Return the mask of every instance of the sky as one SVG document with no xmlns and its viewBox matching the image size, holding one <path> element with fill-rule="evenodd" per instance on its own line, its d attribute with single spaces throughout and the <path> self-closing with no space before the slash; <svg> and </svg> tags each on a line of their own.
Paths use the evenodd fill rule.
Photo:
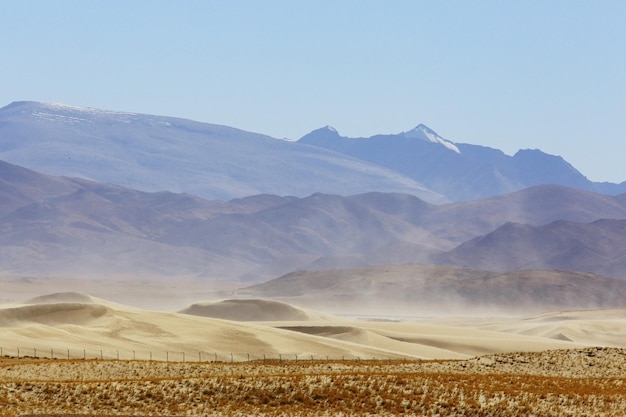
<svg viewBox="0 0 626 417">
<path fill-rule="evenodd" d="M 0 107 L 21 100 L 47 101 L 111 110 L 181 117 L 296 140 L 316 128 L 331 125 L 343 136 L 359 137 L 402 132 L 424 123 L 448 140 L 498 148 L 511 156 L 519 149 L 538 149 L 563 157 L 592 181 L 625 182 L 626 176 L 626 0 L 526 0 L 517 2 L 478 0 L 188 0 L 174 1 L 146 0 L 0 0 Z"/>
</svg>

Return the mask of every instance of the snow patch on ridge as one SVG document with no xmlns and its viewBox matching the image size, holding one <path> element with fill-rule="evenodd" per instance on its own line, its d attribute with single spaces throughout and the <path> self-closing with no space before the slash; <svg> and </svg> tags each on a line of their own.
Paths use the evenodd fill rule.
<svg viewBox="0 0 626 417">
<path fill-rule="evenodd" d="M 137 113 L 104 110 L 93 108 L 76 106 L 59 103 L 51 102 L 41 102 L 40 104 L 44 107 L 48 108 L 52 110 L 61 110 L 81 113 L 93 115 L 116 115 L 137 116 Z"/>
<path fill-rule="evenodd" d="M 443 145 L 446 148 L 459 154 L 461 153 L 459 149 L 456 145 L 451 142 L 446 140 L 440 136 L 434 131 L 426 126 L 421 124 L 416 127 L 408 132 L 404 132 L 404 136 L 408 138 L 412 138 L 419 139 Z"/>
<path fill-rule="evenodd" d="M 27 112 L 40 119 L 66 124 L 71 124 L 76 125 L 82 123 L 93 123 L 95 120 L 111 118 L 120 122 L 129 123 L 141 115 L 134 113 L 103 110 L 92 108 L 75 106 L 52 102 L 33 102 L 21 112 Z"/>
</svg>

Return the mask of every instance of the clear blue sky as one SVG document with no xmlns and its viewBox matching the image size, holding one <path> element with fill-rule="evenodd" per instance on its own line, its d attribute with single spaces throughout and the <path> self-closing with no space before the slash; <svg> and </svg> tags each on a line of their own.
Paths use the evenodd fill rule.
<svg viewBox="0 0 626 417">
<path fill-rule="evenodd" d="M 281 138 L 297 139 L 315 128 L 331 124 L 344 136 L 368 136 L 379 133 L 399 133 L 423 122 L 451 141 L 496 147 L 510 154 L 521 148 L 535 148 L 564 157 L 593 181 L 626 181 L 626 0 L 427 1 L 415 0 L 283 0 L 159 1 L 123 0 L 0 0 L 1 69 L 0 107 L 18 100 L 54 101 L 74 105 L 182 117 L 201 121 L 228 125 Z"/>
</svg>

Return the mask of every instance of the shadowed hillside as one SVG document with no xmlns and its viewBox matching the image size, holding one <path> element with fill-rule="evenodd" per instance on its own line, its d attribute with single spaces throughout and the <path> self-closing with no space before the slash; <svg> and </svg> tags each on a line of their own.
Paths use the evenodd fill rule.
<svg viewBox="0 0 626 417">
<path fill-rule="evenodd" d="M 626 279 L 626 220 L 614 220 L 604 219 L 588 223 L 576 223 L 568 221 L 558 221 L 542 226 L 533 226 L 514 223 L 508 223 L 488 234 L 465 243 L 451 251 L 436 257 L 437 261 L 450 264 L 494 270 L 537 269 L 564 269 L 591 272 Z"/>
<path fill-rule="evenodd" d="M 626 307 L 626 280 L 618 280 L 588 273 L 564 271 L 532 270 L 500 272 L 463 268 L 429 265 L 410 264 L 406 265 L 390 265 L 356 269 L 294 272 L 264 283 L 238 290 L 238 295 L 252 297 L 271 297 L 347 314 L 382 314 L 403 316 L 415 314 L 430 315 L 448 314 L 523 313 L 566 309 Z"/>
</svg>

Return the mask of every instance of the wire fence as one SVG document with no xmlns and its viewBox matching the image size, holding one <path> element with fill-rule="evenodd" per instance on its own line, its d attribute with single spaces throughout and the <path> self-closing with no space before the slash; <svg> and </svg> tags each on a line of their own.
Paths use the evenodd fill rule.
<svg viewBox="0 0 626 417">
<path fill-rule="evenodd" d="M 80 359 L 87 360 L 135 360 L 169 362 L 197 362 L 201 363 L 216 362 L 285 361 L 338 361 L 383 360 L 387 361 L 396 360 L 416 360 L 413 358 L 393 357 L 395 358 L 381 357 L 339 356 L 325 356 L 308 354 L 252 353 L 232 353 L 201 351 L 153 350 L 130 350 L 86 348 L 57 348 L 35 347 L 0 347 L 0 358 L 37 359 L 72 360 Z"/>
</svg>

